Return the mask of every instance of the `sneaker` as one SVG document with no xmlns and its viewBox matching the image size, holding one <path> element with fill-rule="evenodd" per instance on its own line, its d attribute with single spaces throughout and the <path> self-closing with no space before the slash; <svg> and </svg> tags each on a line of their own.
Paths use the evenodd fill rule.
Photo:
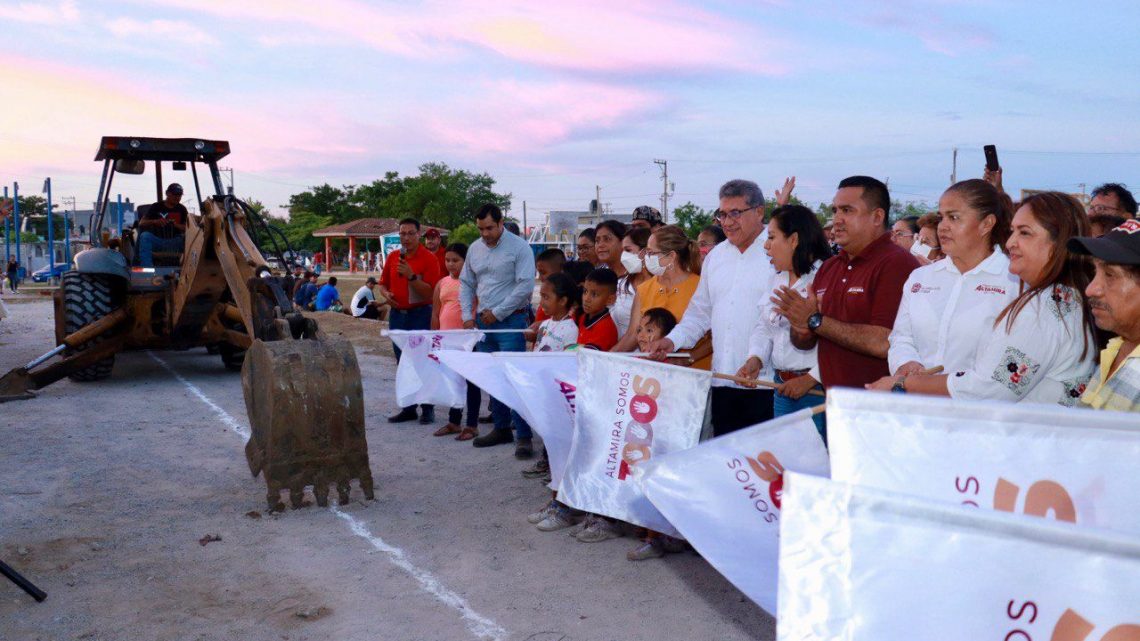
<svg viewBox="0 0 1140 641">
<path fill-rule="evenodd" d="M 577 523 L 578 519 L 571 509 L 563 505 L 559 505 L 548 513 L 545 519 L 540 522 L 536 525 L 537 529 L 545 532 L 554 531 L 571 527 Z"/>
<path fill-rule="evenodd" d="M 547 476 L 550 470 L 548 461 L 544 459 L 539 459 L 533 466 L 526 469 L 521 472 L 522 475 L 527 478 L 537 478 Z"/>
<path fill-rule="evenodd" d="M 630 561 L 637 561 L 663 557 L 666 554 L 663 541 L 659 538 L 654 538 L 643 542 L 636 548 L 627 553 L 627 559 Z"/>
<path fill-rule="evenodd" d="M 520 438 L 517 442 L 514 455 L 517 459 L 524 460 L 532 458 L 534 455 L 533 443 L 531 438 Z"/>
<path fill-rule="evenodd" d="M 557 501 L 552 499 L 551 501 L 538 511 L 527 516 L 528 523 L 533 524 L 537 524 L 546 518 L 549 513 L 557 507 Z"/>
<path fill-rule="evenodd" d="M 398 423 L 416 420 L 417 414 L 415 406 L 409 406 L 411 407 L 404 408 L 396 414 L 388 417 L 388 423 Z"/>
<path fill-rule="evenodd" d="M 430 425 L 435 423 L 435 408 L 431 405 L 421 405 L 421 415 L 419 419 L 420 424 Z"/>
<path fill-rule="evenodd" d="M 621 537 L 622 535 L 618 524 L 601 517 L 597 517 L 575 537 L 579 542 L 584 542 L 588 543 L 604 541 L 608 539 Z"/>
<path fill-rule="evenodd" d="M 501 430 L 494 429 L 485 435 L 477 437 L 472 440 L 473 446 L 478 448 L 487 447 L 503 444 L 512 443 L 514 439 L 511 430 L 507 429 Z"/>
</svg>

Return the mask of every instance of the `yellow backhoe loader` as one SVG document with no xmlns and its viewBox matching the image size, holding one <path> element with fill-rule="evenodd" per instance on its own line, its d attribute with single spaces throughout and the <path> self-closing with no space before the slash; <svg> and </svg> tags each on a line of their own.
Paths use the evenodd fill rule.
<svg viewBox="0 0 1140 641">
<path fill-rule="evenodd" d="M 66 376 L 83 383 L 110 377 L 116 354 L 129 350 L 182 350 L 203 346 L 220 353 L 219 376 L 224 368 L 240 370 L 252 435 L 245 449 L 252 474 L 265 473 L 269 509 L 281 509 L 280 490 L 288 489 L 293 507 L 301 506 L 304 488 L 311 485 L 318 504 L 326 506 L 330 483 L 336 485 L 341 503 L 348 501 L 350 479 L 357 479 L 366 498 L 374 498 L 364 430 L 362 385 L 355 353 L 350 343 L 324 335 L 313 320 L 292 309 L 293 275 L 274 276 L 262 252 L 267 251 L 286 268 L 294 256 L 284 236 L 244 202 L 224 192 L 217 162 L 229 153 L 228 141 L 104 136 L 94 159 L 104 164 L 91 232 L 92 248 L 76 254 L 74 270 L 65 272 L 54 295 L 56 348 L 0 377 L 0 402 L 31 398 L 34 392 Z M 116 174 L 142 175 L 152 166 L 157 200 L 163 200 L 163 165 L 183 173 L 189 168 L 200 214 L 188 215 L 179 251 L 153 252 L 146 266 L 140 259 L 138 229 L 122 229 L 121 212 L 117 224 L 122 233 L 112 237 L 109 196 Z M 206 172 L 205 194 L 199 181 L 199 166 Z M 138 219 L 145 218 L 147 206 L 138 208 Z"/>
</svg>

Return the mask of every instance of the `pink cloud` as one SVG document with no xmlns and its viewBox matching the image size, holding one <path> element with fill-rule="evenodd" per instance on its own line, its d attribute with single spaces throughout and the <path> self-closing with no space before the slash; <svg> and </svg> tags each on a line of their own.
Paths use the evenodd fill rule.
<svg viewBox="0 0 1140 641">
<path fill-rule="evenodd" d="M 477 153 L 514 153 L 546 147 L 568 141 L 574 136 L 612 129 L 645 115 L 662 102 L 659 97 L 645 91 L 584 82 L 525 83 L 511 80 L 489 83 L 469 102 L 457 103 L 425 119 L 426 129 L 438 144 Z"/>
<path fill-rule="evenodd" d="M 615 2 L 600 0 L 566 3 L 478 0 L 455 4 L 435 2 L 377 7 L 354 0 L 327 0 L 318 7 L 298 0 L 282 0 L 274 2 L 233 2 L 229 0 L 156 0 L 162 4 L 230 19 L 291 24 L 388 53 L 419 59 L 461 58 L 467 48 L 493 51 L 507 59 L 531 65 L 598 72 L 634 73 L 715 69 L 740 70 L 764 74 L 783 74 L 789 66 L 780 60 L 787 47 L 779 39 L 736 22 L 720 18 L 695 7 L 669 2 Z M 261 36 L 270 45 L 279 45 L 284 35 Z M 312 32 L 300 38 L 312 42 Z"/>
<path fill-rule="evenodd" d="M 0 19 L 18 22 L 54 26 L 65 24 L 77 24 L 80 20 L 81 14 L 74 0 L 65 0 L 55 5 L 29 2 L 22 2 L 13 6 L 0 6 Z"/>
</svg>

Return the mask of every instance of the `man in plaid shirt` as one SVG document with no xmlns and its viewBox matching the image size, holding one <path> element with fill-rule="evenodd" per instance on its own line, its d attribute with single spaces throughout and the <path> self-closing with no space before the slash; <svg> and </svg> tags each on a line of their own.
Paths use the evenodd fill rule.
<svg viewBox="0 0 1140 641">
<path fill-rule="evenodd" d="M 1097 326 L 1101 329 L 1117 334 L 1100 354 L 1100 362 L 1081 398 L 1081 403 L 1094 409 L 1140 412 L 1140 220 L 1131 219 L 1099 238 L 1074 238 L 1069 241 L 1070 251 L 1093 256 L 1096 272 L 1095 277 L 1085 291 Z"/>
</svg>

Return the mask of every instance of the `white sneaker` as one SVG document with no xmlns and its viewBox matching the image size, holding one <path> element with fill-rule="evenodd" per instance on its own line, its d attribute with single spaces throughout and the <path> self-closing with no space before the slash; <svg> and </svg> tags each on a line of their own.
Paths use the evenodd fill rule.
<svg viewBox="0 0 1140 641">
<path fill-rule="evenodd" d="M 587 543 L 600 542 L 608 539 L 621 537 L 622 533 L 619 525 L 597 516 L 592 522 L 575 537 L 578 541 Z"/>
<path fill-rule="evenodd" d="M 538 511 L 527 516 L 528 523 L 537 524 L 543 521 L 557 506 L 557 502 L 552 499 L 548 504 Z"/>
<path fill-rule="evenodd" d="M 535 526 L 539 531 L 549 532 L 567 528 L 575 525 L 578 519 L 574 515 L 570 509 L 564 506 L 559 506 L 550 512 L 546 518 Z"/>
</svg>

